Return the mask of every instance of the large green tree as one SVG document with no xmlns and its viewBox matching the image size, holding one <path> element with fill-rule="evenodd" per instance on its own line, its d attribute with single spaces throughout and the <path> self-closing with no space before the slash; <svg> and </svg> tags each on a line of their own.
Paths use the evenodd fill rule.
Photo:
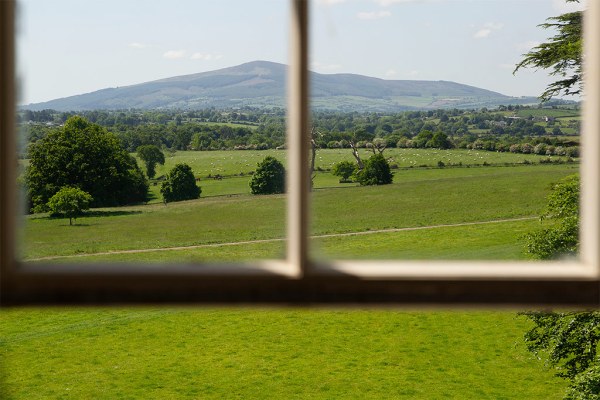
<svg viewBox="0 0 600 400">
<path fill-rule="evenodd" d="M 179 201 L 196 199 L 200 197 L 201 192 L 201 188 L 197 186 L 191 167 L 185 163 L 175 164 L 175 167 L 168 172 L 161 186 L 160 191 L 163 197 L 165 203 Z"/>
<path fill-rule="evenodd" d="M 273 157 L 267 155 L 257 166 L 257 168 L 249 184 L 251 189 L 252 194 L 272 194 L 283 193 L 285 189 L 285 170 L 283 164 Z"/>
<path fill-rule="evenodd" d="M 45 211 L 49 199 L 63 187 L 69 186 L 77 187 L 93 196 L 92 207 L 123 205 L 145 201 L 148 189 L 147 181 L 133 157 L 129 155 L 115 135 L 77 115 L 68 119 L 62 127 L 51 131 L 45 137 L 30 145 L 28 153 L 30 161 L 25 178 L 32 206 L 35 211 Z"/>
<path fill-rule="evenodd" d="M 600 312 L 594 312 L 531 312 L 526 314 L 533 323 L 533 327 L 525 334 L 525 340 L 530 351 L 544 356 L 549 364 L 556 369 L 558 375 L 570 380 L 565 399 L 600 400 L 600 360 L 598 356 L 598 344 L 600 340 Z M 562 78 L 550 84 L 541 96 L 542 100 L 547 100 L 556 94 L 579 94 L 582 90 L 583 79 L 582 70 L 582 12 L 571 12 L 550 19 L 541 27 L 556 29 L 558 33 L 548 41 L 532 49 L 516 67 L 515 72 L 522 67 L 532 67 L 552 70 L 552 74 Z M 555 186 L 548 200 L 548 205 L 542 217 L 553 220 L 553 226 L 530 234 L 527 238 L 527 252 L 540 259 L 550 259 L 577 252 L 579 243 L 579 178 L 570 177 Z M 569 2 L 578 2 L 578 0 L 565 0 Z"/>
<path fill-rule="evenodd" d="M 142 145 L 137 148 L 137 154 L 140 159 L 145 163 L 147 177 L 153 179 L 156 173 L 155 169 L 157 164 L 164 165 L 165 161 L 165 157 L 163 153 L 158 146 L 154 145 Z"/>
<path fill-rule="evenodd" d="M 572 95 L 580 94 L 582 90 L 583 79 L 582 68 L 582 27 L 583 13 L 579 11 L 563 14 L 556 17 L 549 18 L 546 23 L 539 25 L 543 28 L 556 30 L 556 34 L 547 41 L 535 47 L 523 55 L 523 59 L 517 64 L 513 73 L 522 68 L 549 69 L 551 74 L 562 78 L 548 85 L 540 97 L 544 102 L 559 94 Z M 569 2 L 579 2 L 579 0 L 565 0 Z"/>
</svg>

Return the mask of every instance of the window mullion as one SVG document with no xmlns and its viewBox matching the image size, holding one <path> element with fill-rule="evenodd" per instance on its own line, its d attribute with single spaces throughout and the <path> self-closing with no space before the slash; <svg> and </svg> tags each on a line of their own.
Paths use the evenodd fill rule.
<svg viewBox="0 0 600 400">
<path fill-rule="evenodd" d="M 582 178 L 581 199 L 580 235 L 581 239 L 580 255 L 582 263 L 592 265 L 596 268 L 596 273 L 600 273 L 599 269 L 600 259 L 600 229 L 600 212 L 599 208 L 600 202 L 600 160 L 598 156 L 600 152 L 600 138 L 598 130 L 600 123 L 600 73 L 600 25 L 596 22 L 600 21 L 600 2 L 592 1 L 587 3 L 587 8 L 584 14 L 584 50 L 585 58 L 583 63 L 585 80 L 583 110 L 583 119 L 581 141 L 582 156 L 581 171 Z"/>
<path fill-rule="evenodd" d="M 287 218 L 288 232 L 287 258 L 289 263 L 301 277 L 305 274 L 308 257 L 308 216 L 308 210 L 310 178 L 308 168 L 309 95 L 308 70 L 308 0 L 291 0 L 291 6 L 289 67 L 288 72 L 288 108 L 287 112 L 288 146 L 288 179 L 287 192 L 288 214 Z"/>
</svg>

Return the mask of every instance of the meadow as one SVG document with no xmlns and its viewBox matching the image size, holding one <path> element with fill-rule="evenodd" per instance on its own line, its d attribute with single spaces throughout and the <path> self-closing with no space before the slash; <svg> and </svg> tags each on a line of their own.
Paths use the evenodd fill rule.
<svg viewBox="0 0 600 400">
<path fill-rule="evenodd" d="M 0 311 L 0 352 L 2 359 L 2 399 L 211 399 L 234 398 L 323 399 L 340 398 L 357 399 L 560 399 L 566 385 L 525 351 L 521 336 L 530 323 L 512 312 L 414 312 L 387 310 L 250 309 L 141 309 L 14 309 Z"/>
<path fill-rule="evenodd" d="M 128 399 L 167 398 L 178 399 L 245 398 L 554 399 L 562 398 L 566 383 L 526 351 L 522 338 L 530 322 L 513 311 L 435 311 L 228 308 L 160 308 L 12 309 L 0 311 L 0 397 L 10 399 Z M 522 164 L 525 155 L 483 152 L 386 149 L 386 153 L 398 164 L 393 184 L 374 188 L 341 183 L 326 170 L 339 159 L 352 159 L 349 150 L 319 150 L 312 202 L 312 256 L 316 258 L 479 259 L 524 259 L 522 235 L 541 226 L 538 217 L 552 182 L 578 171 L 578 163 L 540 164 L 537 157 L 528 154 L 529 164 Z M 67 262 L 127 262 L 163 263 L 217 261 L 247 261 L 285 256 L 285 195 L 253 196 L 249 193 L 249 173 L 267 153 L 285 161 L 285 151 L 274 151 L 178 152 L 167 158 L 167 163 L 157 171 L 160 176 L 177 162 L 189 162 L 204 189 L 200 199 L 164 205 L 158 197 L 145 205 L 93 210 L 70 227 L 68 221 L 41 214 L 24 218 L 21 253 L 24 261 Z M 222 180 L 206 179 L 207 174 L 224 174 Z M 437 168 L 437 161 L 463 166 Z"/>
</svg>

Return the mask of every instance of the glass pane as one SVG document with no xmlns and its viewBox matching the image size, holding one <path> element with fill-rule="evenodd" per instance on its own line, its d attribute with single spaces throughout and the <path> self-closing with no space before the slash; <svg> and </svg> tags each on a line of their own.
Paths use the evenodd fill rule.
<svg viewBox="0 0 600 400">
<path fill-rule="evenodd" d="M 84 2 L 62 1 L 43 2 L 26 0 L 20 3 L 18 46 L 19 72 L 22 84 L 19 117 L 23 145 L 21 151 L 22 181 L 29 191 L 21 252 L 24 261 L 75 262 L 174 262 L 243 261 L 284 257 L 285 198 L 283 194 L 252 195 L 250 182 L 260 177 L 258 164 L 269 156 L 285 164 L 285 98 L 288 4 L 280 1 L 88 1 Z M 267 192 L 282 192 L 282 184 L 267 181 Z M 92 208 L 80 214 L 86 203 Z M 74 188 L 89 193 L 88 199 Z"/>
<path fill-rule="evenodd" d="M 313 1 L 311 28 L 311 75 L 314 172 L 313 177 L 313 256 L 317 258 L 352 259 L 525 259 L 531 256 L 526 250 L 526 235 L 554 225 L 554 221 L 540 221 L 552 184 L 579 172 L 580 97 L 561 95 L 542 105 L 538 97 L 557 77 L 544 70 L 521 69 L 513 74 L 515 67 L 531 49 L 556 33 L 539 27 L 547 18 L 578 9 L 576 4 L 558 7 L 556 1 L 456 1 Z"/>
</svg>

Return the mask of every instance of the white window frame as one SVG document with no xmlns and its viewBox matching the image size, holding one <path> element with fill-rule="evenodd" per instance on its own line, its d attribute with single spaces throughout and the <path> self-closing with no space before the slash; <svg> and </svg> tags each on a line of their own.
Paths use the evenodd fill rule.
<svg viewBox="0 0 600 400">
<path fill-rule="evenodd" d="M 289 75 L 288 80 L 288 167 L 287 256 L 286 260 L 258 262 L 251 266 L 227 265 L 170 265 L 163 268 L 145 265 L 53 265 L 27 265 L 16 260 L 17 234 L 15 99 L 15 1 L 1 0 L 0 5 L 0 209 L 0 302 L 4 305 L 46 304 L 171 303 L 235 303 L 322 304 L 340 303 L 426 305 L 490 305 L 596 307 L 600 304 L 600 211 L 600 1 L 589 1 L 584 21 L 585 73 L 585 99 L 583 111 L 581 181 L 582 185 L 581 221 L 581 247 L 579 261 L 555 262 L 383 261 L 333 261 L 316 263 L 309 258 L 309 201 L 308 147 L 309 139 L 308 29 L 308 0 L 291 0 Z"/>
</svg>

